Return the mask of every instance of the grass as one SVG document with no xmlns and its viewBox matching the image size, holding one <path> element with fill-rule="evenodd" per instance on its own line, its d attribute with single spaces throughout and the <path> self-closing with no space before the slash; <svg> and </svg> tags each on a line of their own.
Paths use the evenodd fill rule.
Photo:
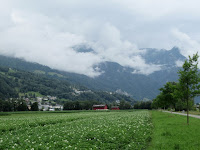
<svg viewBox="0 0 200 150">
<path fill-rule="evenodd" d="M 65 77 L 63 75 L 53 72 L 48 72 L 49 75 L 54 76 L 55 75 L 62 78 L 63 77 Z"/>
<path fill-rule="evenodd" d="M 44 95 L 43 95 L 38 92 L 37 92 L 29 91 L 31 92 L 23 93 L 19 93 L 19 96 L 25 96 L 25 94 L 29 95 L 30 94 L 34 95 L 34 93 L 36 97 L 44 97 Z"/>
<path fill-rule="evenodd" d="M 152 138 L 152 142 L 150 144 L 149 150 L 172 150 L 176 149 L 187 150 L 196 150 L 200 149 L 200 119 L 198 119 L 190 117 L 190 123 L 188 126 L 186 123 L 186 116 L 177 115 L 168 113 L 165 113 L 157 111 L 152 111 L 152 120 L 154 127 Z"/>
<path fill-rule="evenodd" d="M 196 115 L 200 115 L 200 112 L 198 111 L 189 111 L 189 114 Z"/>
<path fill-rule="evenodd" d="M 198 111 L 189 111 L 189 114 L 196 115 L 200 115 L 200 112 Z M 176 112 L 183 113 L 182 111 L 178 111 Z M 184 114 L 187 114 L 187 111 L 185 111 Z"/>
<path fill-rule="evenodd" d="M 34 73 L 39 74 L 45 74 L 45 72 L 41 70 L 34 70 Z"/>
<path fill-rule="evenodd" d="M 16 71 L 14 69 L 10 68 L 9 69 L 9 73 L 15 73 Z"/>
<path fill-rule="evenodd" d="M 5 75 L 5 72 L 1 72 L 0 70 L 0 74 Z"/>
</svg>

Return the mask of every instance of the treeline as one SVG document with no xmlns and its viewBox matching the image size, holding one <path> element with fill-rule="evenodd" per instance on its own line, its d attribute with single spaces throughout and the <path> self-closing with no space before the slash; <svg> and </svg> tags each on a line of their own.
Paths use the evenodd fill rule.
<svg viewBox="0 0 200 150">
<path fill-rule="evenodd" d="M 66 101 L 63 106 L 63 110 L 91 110 L 93 105 L 103 104 L 101 102 L 93 100 L 91 101 L 85 100 L 87 101 Z M 112 106 L 120 106 L 118 107 L 122 110 L 127 109 L 131 109 L 132 107 L 130 103 L 131 102 L 124 101 L 126 100 L 121 100 L 119 104 L 118 104 L 115 102 L 107 104 L 106 104 L 108 107 L 108 109 L 111 109 Z"/>
<path fill-rule="evenodd" d="M 124 100 L 121 100 L 119 104 L 119 107 L 121 110 L 130 109 L 132 108 L 132 105 L 130 104 L 131 103 Z M 110 109 L 112 106 L 116 106 L 116 104 L 114 103 L 110 105 Z"/>
<path fill-rule="evenodd" d="M 100 104 L 100 102 L 96 101 L 92 100 L 94 101 L 90 101 L 86 100 L 87 101 L 69 101 L 65 102 L 63 106 L 63 110 L 91 110 L 93 105 Z"/>
<path fill-rule="evenodd" d="M 157 109 L 159 108 L 164 109 L 175 109 L 175 111 L 178 111 L 187 110 L 187 106 L 186 101 L 180 98 L 180 95 L 178 95 L 179 91 L 179 83 L 175 82 L 168 82 L 163 86 L 165 87 L 160 88 L 160 93 L 153 101 L 152 108 Z M 188 107 L 191 111 L 192 108 L 193 110 L 194 100 L 192 97 L 188 103 Z"/>
<path fill-rule="evenodd" d="M 152 109 L 152 101 L 150 100 L 148 101 L 141 101 L 134 104 L 134 109 L 150 109 L 148 110 Z"/>
<path fill-rule="evenodd" d="M 36 102 L 35 101 L 32 105 L 31 103 L 30 109 L 27 105 L 26 102 L 22 99 L 11 99 L 9 100 L 0 100 L 0 112 L 4 112 L 19 111 L 36 111 L 40 110 L 38 108 L 38 103 Z"/>
</svg>

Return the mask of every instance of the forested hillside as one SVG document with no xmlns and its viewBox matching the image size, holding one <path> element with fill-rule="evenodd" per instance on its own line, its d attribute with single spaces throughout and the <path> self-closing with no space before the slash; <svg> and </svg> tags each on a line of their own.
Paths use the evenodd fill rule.
<svg viewBox="0 0 200 150">
<path fill-rule="evenodd" d="M 166 82 L 171 81 L 177 81 L 178 77 L 177 71 L 180 69 L 177 65 L 177 62 L 183 62 L 186 58 L 180 54 L 179 48 L 174 47 L 174 48 L 170 50 L 166 50 L 148 49 L 141 57 L 145 59 L 146 62 L 153 64 L 160 65 L 161 70 L 153 72 L 153 73 L 148 75 L 140 74 L 133 73 L 135 69 L 131 68 L 122 66 L 120 64 L 113 62 L 106 62 L 98 64 L 94 68 L 96 67 L 103 72 L 100 76 L 93 78 L 83 75 L 74 73 L 66 72 L 54 69 L 52 69 L 47 66 L 42 65 L 37 63 L 32 63 L 21 59 L 3 56 L 0 55 L 0 66 L 4 66 L 18 69 L 35 73 L 36 74 L 48 76 L 47 77 L 61 80 L 66 81 L 72 84 L 76 84 L 82 85 L 88 88 L 93 90 L 108 91 L 116 92 L 121 91 L 121 93 L 127 93 L 133 98 L 137 100 L 148 99 L 152 99 L 156 97 L 159 93 L 158 89 L 162 87 Z M 81 52 L 85 52 L 84 48 L 77 50 Z"/>
<path fill-rule="evenodd" d="M 25 94 L 29 92 L 36 92 L 40 94 L 45 96 L 48 95 L 55 96 L 60 99 L 75 100 L 96 100 L 100 102 L 112 102 L 118 100 L 125 100 L 130 102 L 134 102 L 135 101 L 131 98 L 127 96 L 114 93 L 99 91 L 92 91 L 82 86 L 71 84 L 68 82 L 64 80 L 53 79 L 48 77 L 45 76 L 47 75 L 36 74 L 29 72 L 25 71 L 21 71 L 14 69 L 4 67 L 0 67 L 0 99 L 15 98 L 20 97 L 20 95 Z"/>
</svg>

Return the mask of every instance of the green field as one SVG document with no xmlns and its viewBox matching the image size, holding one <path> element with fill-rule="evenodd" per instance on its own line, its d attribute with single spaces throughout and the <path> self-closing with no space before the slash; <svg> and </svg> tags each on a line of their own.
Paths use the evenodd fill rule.
<svg viewBox="0 0 200 150">
<path fill-rule="evenodd" d="M 200 149 L 200 119 L 190 118 L 190 125 L 186 125 L 186 117 L 157 111 L 135 111 L 109 111 L 105 112 L 101 111 L 74 111 L 52 112 L 30 112 L 0 113 L 0 149 L 20 149 L 18 150 L 27 149 L 75 149 L 113 149 L 142 150 L 146 149 L 151 150 L 172 150 L 176 149 L 187 150 L 196 150 Z"/>
<path fill-rule="evenodd" d="M 29 113 L 25 114 L 21 113 L 8 113 L 0 116 L 0 129 L 1 133 L 0 140 L 0 149 L 69 149 L 146 149 L 151 138 L 150 136 L 152 133 L 152 126 L 150 114 L 148 111 L 127 111 L 93 112 L 95 111 L 87 112 L 83 112 L 77 111 L 70 113 Z"/>
<path fill-rule="evenodd" d="M 190 117 L 190 123 L 191 124 L 187 125 L 186 120 L 186 116 L 177 115 L 168 113 L 165 113 L 157 111 L 152 111 L 152 120 L 154 127 L 153 133 L 152 136 L 152 141 L 149 148 L 151 150 L 172 150 L 176 149 L 185 150 L 200 150 L 200 119 L 198 119 Z"/>
</svg>

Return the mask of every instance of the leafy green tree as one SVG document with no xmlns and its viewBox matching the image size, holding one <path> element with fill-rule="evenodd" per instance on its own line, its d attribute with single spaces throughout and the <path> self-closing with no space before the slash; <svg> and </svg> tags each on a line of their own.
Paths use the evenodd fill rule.
<svg viewBox="0 0 200 150">
<path fill-rule="evenodd" d="M 125 104 L 124 108 L 127 109 L 131 109 L 131 104 L 129 102 L 125 102 Z"/>
<path fill-rule="evenodd" d="M 120 103 L 119 108 L 122 109 L 130 109 L 131 108 L 131 104 L 128 102 L 124 100 L 121 100 Z"/>
<path fill-rule="evenodd" d="M 74 102 L 72 101 L 69 101 L 65 102 L 65 103 L 63 107 L 63 110 L 74 110 L 75 109 Z"/>
<path fill-rule="evenodd" d="M 35 101 L 31 106 L 31 111 L 38 111 L 39 110 L 38 105 L 37 101 L 36 103 Z"/>
<path fill-rule="evenodd" d="M 177 101 L 177 99 L 174 95 L 175 89 L 176 91 L 176 85 L 178 85 L 174 82 L 167 82 L 164 86 L 164 87 L 160 89 L 162 96 L 164 102 L 166 106 L 170 107 L 171 106 L 173 108 L 175 108 L 175 105 Z"/>
<path fill-rule="evenodd" d="M 80 110 L 81 109 L 79 101 L 75 101 L 74 104 L 74 109 L 76 110 Z"/>
<path fill-rule="evenodd" d="M 28 108 L 26 104 L 23 100 L 21 100 L 18 102 L 17 111 L 28 111 Z"/>
<path fill-rule="evenodd" d="M 160 94 L 153 100 L 152 107 L 155 108 L 161 108 L 165 109 L 169 107 L 170 105 L 170 104 L 165 98 L 167 97 L 162 93 L 164 92 L 160 92 Z"/>
<path fill-rule="evenodd" d="M 92 109 L 92 105 L 90 101 L 86 100 L 87 101 L 82 101 L 82 109 L 86 109 L 87 110 Z"/>
<path fill-rule="evenodd" d="M 189 55 L 189 60 L 186 60 L 184 63 L 182 67 L 182 70 L 179 70 L 179 88 L 178 90 L 179 96 L 182 100 L 186 102 L 187 110 L 187 124 L 189 124 L 189 101 L 191 101 L 197 96 L 200 94 L 200 83 L 199 85 L 200 79 L 200 75 L 198 71 L 198 57 L 199 59 L 198 53 L 196 54 L 194 54 L 193 57 L 190 57 Z"/>
<path fill-rule="evenodd" d="M 141 101 L 134 104 L 134 109 L 152 109 L 152 101 L 148 100 L 150 101 Z"/>
<path fill-rule="evenodd" d="M 182 111 L 184 108 L 184 102 L 180 99 L 179 98 L 176 104 L 175 109 L 177 111 Z"/>
</svg>

